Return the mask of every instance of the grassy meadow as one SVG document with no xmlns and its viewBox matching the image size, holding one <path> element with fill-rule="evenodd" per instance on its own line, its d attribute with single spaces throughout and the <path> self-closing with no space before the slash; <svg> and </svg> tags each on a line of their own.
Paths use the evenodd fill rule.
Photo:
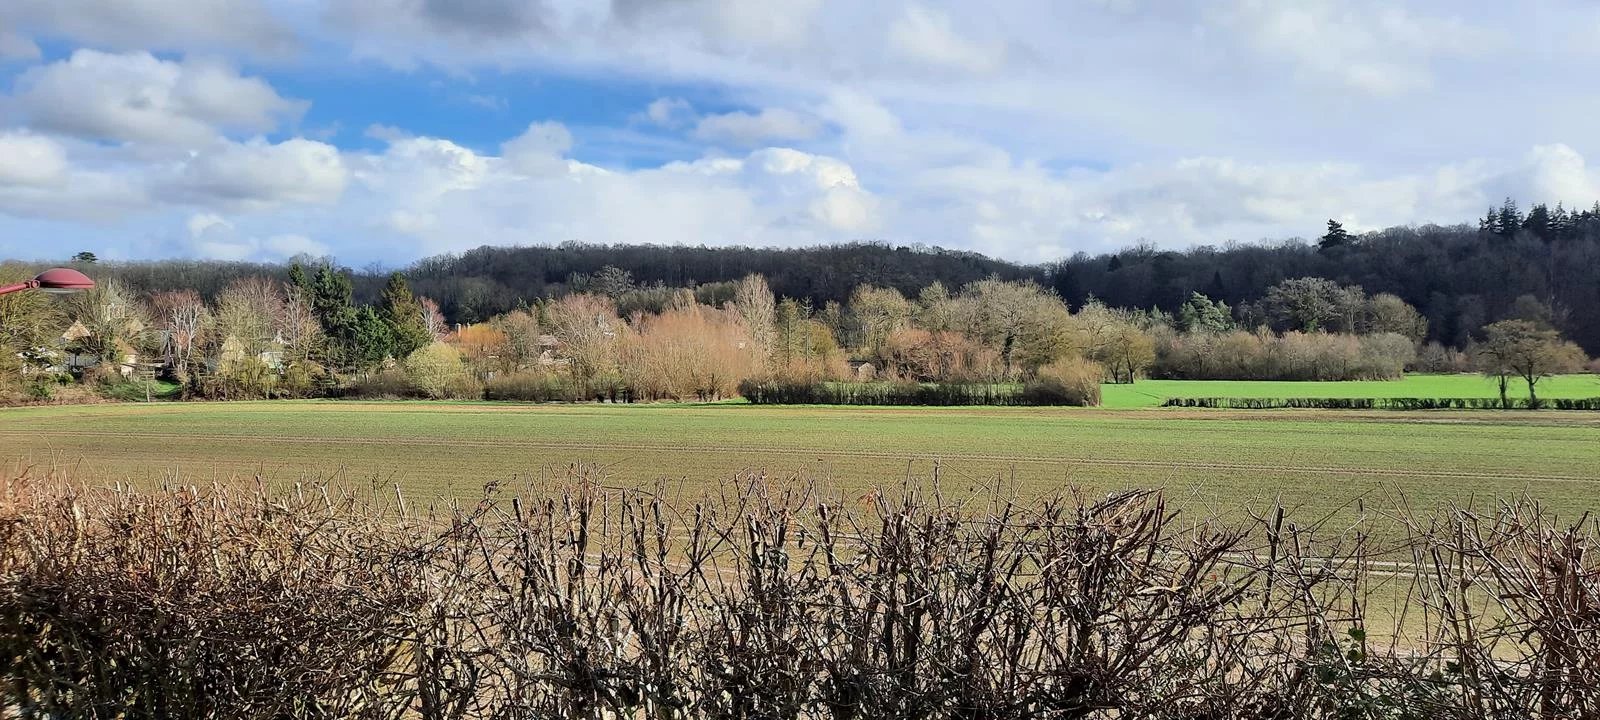
<svg viewBox="0 0 1600 720">
<path fill-rule="evenodd" d="M 1253 381 L 1142 380 L 1132 385 L 1106 385 L 1102 387 L 1103 408 L 1157 407 L 1167 398 L 1234 397 L 1270 398 L 1498 398 L 1498 386 L 1494 380 L 1477 375 L 1460 374 L 1456 375 L 1409 375 L 1397 381 L 1335 381 L 1323 382 Z M 1538 396 L 1543 399 L 1600 397 L 1600 376 L 1588 374 L 1548 377 L 1538 384 Z M 1525 399 L 1528 395 L 1525 383 L 1515 380 L 1508 388 L 1508 396 Z"/>
<path fill-rule="evenodd" d="M 561 477 L 580 464 L 615 486 L 649 487 L 663 481 L 674 495 L 703 495 L 742 472 L 814 479 L 848 493 L 909 479 L 957 493 L 1003 484 L 1025 495 L 1056 493 L 1072 485 L 1100 491 L 1129 487 L 1163 487 L 1185 509 L 1230 513 L 1280 497 L 1304 516 L 1347 513 L 1358 497 L 1371 507 L 1393 507 L 1398 493 L 1418 507 L 1453 501 L 1484 501 L 1526 491 L 1566 516 L 1600 509 L 1600 414 L 1554 412 L 1397 412 L 947 408 L 778 407 L 735 404 L 634 406 L 322 401 L 121 404 L 17 408 L 0 411 L 0 460 L 95 479 L 150 483 L 177 476 L 190 483 L 257 475 L 273 481 L 307 479 L 401 487 L 416 499 L 477 497 L 486 482 Z M 1435 388 L 1410 394 L 1449 395 Z"/>
</svg>

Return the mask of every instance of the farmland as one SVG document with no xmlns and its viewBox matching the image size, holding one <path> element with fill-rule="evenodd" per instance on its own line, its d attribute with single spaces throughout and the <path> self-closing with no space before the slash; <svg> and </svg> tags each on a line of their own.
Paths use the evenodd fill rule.
<svg viewBox="0 0 1600 720">
<path fill-rule="evenodd" d="M 618 406 L 314 401 L 248 403 L 165 403 L 23 408 L 0 411 L 0 459 L 100 481 L 125 480 L 143 484 L 174 477 L 190 482 L 258 475 L 274 482 L 307 479 L 404 488 L 414 499 L 477 497 L 486 482 L 562 477 L 579 464 L 618 486 L 666 485 L 673 494 L 701 495 L 742 472 L 763 472 L 776 479 L 811 478 L 848 493 L 908 479 L 958 493 L 1003 483 L 1026 495 L 1047 494 L 1075 485 L 1098 491 L 1127 487 L 1164 487 L 1186 509 L 1230 513 L 1280 497 L 1306 515 L 1343 511 L 1359 497 L 1372 506 L 1392 506 L 1396 492 L 1418 506 L 1529 493 L 1566 516 L 1600 508 L 1600 413 L 1447 413 L 1255 412 L 1175 410 L 770 407 L 735 404 Z"/>
<path fill-rule="evenodd" d="M 1104 406 L 1108 408 L 1156 407 L 1166 398 L 1231 397 L 1280 398 L 1498 398 L 1498 389 L 1494 380 L 1475 375 L 1457 375 L 1409 375 L 1400 380 L 1317 382 L 1145 380 L 1129 385 L 1105 385 L 1102 391 Z M 1538 384 L 1538 396 L 1543 399 L 1600 397 L 1600 376 L 1581 374 L 1547 378 Z M 1511 398 L 1527 398 L 1526 384 L 1514 378 L 1507 390 Z"/>
</svg>

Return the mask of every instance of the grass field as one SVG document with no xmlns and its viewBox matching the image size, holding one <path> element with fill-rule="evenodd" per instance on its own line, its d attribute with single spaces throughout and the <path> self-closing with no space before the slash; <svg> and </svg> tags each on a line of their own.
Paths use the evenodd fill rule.
<svg viewBox="0 0 1600 720">
<path fill-rule="evenodd" d="M 1164 399 L 1178 397 L 1329 398 L 1406 397 L 1429 398 L 1498 398 L 1498 388 L 1495 381 L 1478 375 L 1411 375 L 1396 381 L 1311 382 L 1145 380 L 1129 385 L 1106 385 L 1102 387 L 1103 406 L 1109 408 L 1158 407 Z M 1538 385 L 1538 395 L 1543 399 L 1600 397 L 1600 375 L 1568 375 L 1544 379 Z M 1525 383 L 1514 381 L 1508 388 L 1510 397 L 1524 398 L 1528 395 Z"/>
<path fill-rule="evenodd" d="M 364 485 L 401 485 L 415 499 L 476 497 L 486 482 L 564 475 L 574 463 L 598 468 L 613 485 L 646 486 L 666 480 L 672 492 L 693 495 L 713 490 L 742 471 L 817 478 L 847 493 L 911 478 L 926 483 L 937 471 L 943 488 L 955 494 L 1001 481 L 1028 495 L 1058 492 L 1074 484 L 1099 491 L 1125 487 L 1166 487 L 1183 507 L 1231 513 L 1281 497 L 1304 517 L 1340 510 L 1361 497 L 1374 507 L 1392 507 L 1397 491 L 1418 506 L 1528 492 L 1566 515 L 1600 509 L 1600 413 L 1378 413 L 1275 411 L 920 408 L 805 408 L 737 405 L 519 405 L 325 401 L 259 403 L 136 404 L 0 409 L 0 460 L 63 469 L 78 477 L 150 483 L 174 473 L 191 482 L 256 474 L 280 482 L 304 477 Z"/>
</svg>

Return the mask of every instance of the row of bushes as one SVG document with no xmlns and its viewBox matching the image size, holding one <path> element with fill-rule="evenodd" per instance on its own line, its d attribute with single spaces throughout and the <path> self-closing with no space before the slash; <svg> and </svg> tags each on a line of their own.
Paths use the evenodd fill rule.
<svg viewBox="0 0 1600 720">
<path fill-rule="evenodd" d="M 1211 397 L 1207 398 L 1169 398 L 1162 403 L 1164 407 L 1264 410 L 1273 409 L 1399 410 L 1404 411 L 1429 410 L 1486 410 L 1497 409 L 1530 410 L 1547 409 L 1600 411 L 1600 397 L 1579 399 L 1541 399 L 1534 401 L 1524 398 L 1513 398 L 1503 402 L 1497 398 L 1275 398 Z"/>
<path fill-rule="evenodd" d="M 1236 523 L 1195 521 L 1148 492 L 1019 500 L 998 495 L 981 502 L 921 498 L 903 486 L 857 498 L 751 476 L 738 478 L 739 490 L 676 508 L 657 493 L 610 493 L 586 484 L 428 511 L 310 486 L 283 493 L 224 487 L 143 492 L 0 480 L 0 707 L 35 718 L 425 718 L 604 718 L 824 720 L 983 718 L 1393 720 L 1403 718 L 1588 718 L 1600 711 L 1600 576 L 1593 525 L 1564 526 L 1527 501 L 1483 513 L 1460 509 L 1406 516 L 1411 533 L 1384 544 L 1394 561 L 1374 573 L 1370 520 L 1342 533 L 1285 519 L 1284 510 Z M 1367 638 L 1395 617 L 1416 618 L 1393 643 Z"/>
<path fill-rule="evenodd" d="M 1034 378 L 1024 383 L 949 383 L 881 382 L 857 383 L 825 382 L 798 382 L 779 380 L 746 380 L 739 385 L 739 393 L 752 404 L 894 406 L 1091 406 L 1100 404 L 1104 368 L 1099 363 L 1079 358 L 1067 358 L 1041 368 Z"/>
<path fill-rule="evenodd" d="M 1281 334 L 1237 330 L 1220 333 L 1161 333 L 1156 336 L 1155 359 L 1149 370 L 1150 377 L 1172 379 L 1217 380 L 1336 381 L 1398 379 L 1417 356 L 1412 339 L 1395 333 L 1378 333 L 1365 335 L 1289 332 Z"/>
</svg>

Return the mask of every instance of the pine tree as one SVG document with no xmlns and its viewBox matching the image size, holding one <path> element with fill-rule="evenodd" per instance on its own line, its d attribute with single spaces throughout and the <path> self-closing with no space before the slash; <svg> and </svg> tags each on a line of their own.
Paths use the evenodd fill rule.
<svg viewBox="0 0 1600 720">
<path fill-rule="evenodd" d="M 433 338 L 428 326 L 424 308 L 411 291 L 404 276 L 398 272 L 393 272 L 390 276 L 382 293 L 379 313 L 389 329 L 389 343 L 388 354 L 400 360 L 432 342 Z"/>
<path fill-rule="evenodd" d="M 309 297 L 313 313 L 327 338 L 326 350 L 328 363 L 344 367 L 356 359 L 355 346 L 355 329 L 356 311 L 352 301 L 353 288 L 350 277 L 326 263 L 319 267 L 310 287 Z"/>
<path fill-rule="evenodd" d="M 1571 225 L 1571 221 L 1568 213 L 1559 201 L 1557 207 L 1550 217 L 1550 224 L 1549 231 L 1551 240 L 1558 240 L 1565 239 L 1570 231 Z"/>
<path fill-rule="evenodd" d="M 1330 218 L 1327 222 L 1327 233 L 1319 239 L 1319 250 L 1328 251 L 1347 244 L 1350 240 L 1350 235 L 1339 222 Z"/>
<path fill-rule="evenodd" d="M 397 356 L 393 332 L 390 325 L 380 312 L 371 306 L 364 306 L 353 315 L 350 337 L 354 364 L 364 367 L 370 367 Z"/>
<path fill-rule="evenodd" d="M 1522 226 L 1522 217 L 1513 198 L 1507 197 L 1499 212 L 1497 223 L 1497 233 L 1506 237 L 1512 236 Z"/>
<path fill-rule="evenodd" d="M 290 267 L 288 273 L 288 284 L 291 288 L 304 292 L 308 298 L 311 293 L 311 289 L 310 282 L 301 263 L 297 262 L 293 262 Z"/>
<path fill-rule="evenodd" d="M 1540 239 L 1546 241 L 1553 239 L 1551 232 L 1551 218 L 1550 213 L 1546 205 L 1540 203 L 1532 206 L 1521 226 Z"/>
<path fill-rule="evenodd" d="M 1482 233 L 1499 234 L 1499 215 L 1497 210 L 1491 206 L 1487 211 L 1485 217 L 1479 220 L 1479 231 Z"/>
</svg>

